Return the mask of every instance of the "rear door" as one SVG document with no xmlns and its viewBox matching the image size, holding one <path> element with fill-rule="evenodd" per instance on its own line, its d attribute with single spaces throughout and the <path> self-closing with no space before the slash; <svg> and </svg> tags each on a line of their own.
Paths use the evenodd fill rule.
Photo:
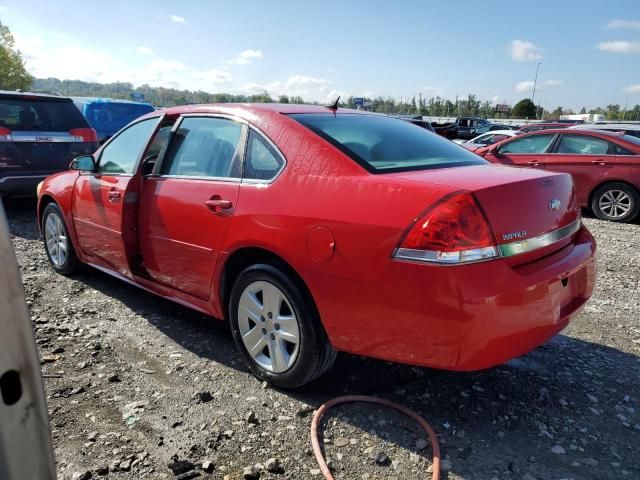
<svg viewBox="0 0 640 480">
<path fill-rule="evenodd" d="M 144 178 L 139 215 L 140 246 L 142 257 L 142 267 L 153 280 L 207 301 L 210 295 L 212 277 L 224 236 L 237 202 L 242 172 L 242 161 L 247 126 L 232 119 L 215 116 L 185 116 L 176 125 L 166 150 L 162 153 L 154 172 Z"/>
<path fill-rule="evenodd" d="M 0 177 L 43 177 L 67 169 L 70 163 L 76 156 L 93 153 L 97 147 L 97 140 L 95 132 L 89 126 L 86 120 L 70 99 L 35 95 L 0 95 Z"/>
<path fill-rule="evenodd" d="M 501 144 L 495 152 L 484 154 L 485 158 L 494 163 L 498 163 L 520 167 L 529 167 L 544 168 L 547 159 L 548 151 L 552 147 L 556 134 L 534 134 L 523 137 L 517 137 L 510 141 Z"/>
<path fill-rule="evenodd" d="M 137 237 L 134 220 L 137 216 L 137 209 L 140 185 L 137 181 L 140 177 L 134 174 L 150 139 L 162 117 L 153 117 L 133 124 L 122 131 L 101 149 L 97 160 L 97 171 L 92 173 L 81 173 L 75 182 L 72 208 L 73 220 L 81 249 L 88 255 L 100 259 L 110 268 L 125 276 L 131 277 L 130 265 L 137 248 Z"/>
<path fill-rule="evenodd" d="M 601 138 L 589 135 L 572 133 L 563 133 L 549 155 L 547 166 L 549 170 L 571 174 L 574 182 L 578 199 L 581 205 L 587 205 L 590 194 L 595 187 L 607 179 L 615 170 L 617 159 L 614 145 L 606 140 Z"/>
</svg>

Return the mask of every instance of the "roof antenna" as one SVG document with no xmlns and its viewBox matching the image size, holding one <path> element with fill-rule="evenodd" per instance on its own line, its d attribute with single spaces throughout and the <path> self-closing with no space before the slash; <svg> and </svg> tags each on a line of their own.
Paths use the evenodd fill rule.
<svg viewBox="0 0 640 480">
<path fill-rule="evenodd" d="M 338 96 L 334 103 L 332 104 L 325 105 L 325 107 L 334 111 L 334 112 L 337 111 L 340 98 L 342 97 Z"/>
</svg>

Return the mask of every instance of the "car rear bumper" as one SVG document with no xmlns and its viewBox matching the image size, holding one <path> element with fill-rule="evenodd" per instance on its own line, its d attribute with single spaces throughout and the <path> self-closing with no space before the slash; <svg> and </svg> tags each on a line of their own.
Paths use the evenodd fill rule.
<svg viewBox="0 0 640 480">
<path fill-rule="evenodd" d="M 358 288 L 350 288 L 345 281 L 334 282 L 330 302 L 319 301 L 319 309 L 331 341 L 338 350 L 405 363 L 454 370 L 479 370 L 499 364 L 532 350 L 563 329 L 580 311 L 591 295 L 595 284 L 596 256 L 595 240 L 583 226 L 564 247 L 536 260 L 516 266 L 504 259 L 460 266 L 435 266 L 409 262 L 391 261 L 383 274 L 378 279 Z"/>
<path fill-rule="evenodd" d="M 18 175 L 14 176 L 0 176 L 0 194 L 11 195 L 31 195 L 36 196 L 36 188 L 38 184 L 48 176 L 46 175 L 27 175 L 23 176 Z"/>
</svg>

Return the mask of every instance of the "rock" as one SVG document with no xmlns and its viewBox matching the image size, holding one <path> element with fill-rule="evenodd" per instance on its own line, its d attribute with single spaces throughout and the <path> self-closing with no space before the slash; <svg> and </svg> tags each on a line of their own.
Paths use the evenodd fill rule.
<svg viewBox="0 0 640 480">
<path fill-rule="evenodd" d="M 561 446 L 559 445 L 555 445 L 555 446 L 551 448 L 551 452 L 559 455 L 563 455 L 566 454 L 566 450 Z"/>
<path fill-rule="evenodd" d="M 590 466 L 596 466 L 600 463 L 598 461 L 592 458 L 585 458 L 580 461 L 583 465 Z"/>
<path fill-rule="evenodd" d="M 118 374 L 116 373 L 112 373 L 114 374 L 109 375 L 107 379 L 108 379 L 108 382 L 113 383 L 118 383 L 122 381 Z"/>
<path fill-rule="evenodd" d="M 96 442 L 99 434 L 97 431 L 95 431 L 88 434 L 87 439 L 91 442 Z"/>
<path fill-rule="evenodd" d="M 387 466 L 391 463 L 390 459 L 387 454 L 383 451 L 380 451 L 376 456 L 375 461 L 378 465 L 383 466 Z"/>
<path fill-rule="evenodd" d="M 210 391 L 205 391 L 195 394 L 196 402 L 196 403 L 200 404 L 201 403 L 207 403 L 213 400 L 213 397 Z"/>
<path fill-rule="evenodd" d="M 427 448 L 428 444 L 428 443 L 426 440 L 422 439 L 418 439 L 416 442 L 416 449 L 419 450 L 423 450 Z"/>
<path fill-rule="evenodd" d="M 266 470 L 270 472 L 280 472 L 283 470 L 282 469 L 279 458 L 272 457 L 267 460 L 264 465 L 265 465 Z"/>
<path fill-rule="evenodd" d="M 247 423 L 256 425 L 258 424 L 258 420 L 254 412 L 253 411 L 249 411 L 251 412 L 248 412 L 245 418 L 245 420 Z"/>
<path fill-rule="evenodd" d="M 100 466 L 95 469 L 96 474 L 100 476 L 103 476 L 108 474 L 109 472 L 109 467 L 107 466 Z"/>
<path fill-rule="evenodd" d="M 71 480 L 88 480 L 92 478 L 92 472 L 90 471 L 86 471 L 82 472 L 77 472 L 72 475 Z"/>
<path fill-rule="evenodd" d="M 189 472 L 196 469 L 196 466 L 192 462 L 185 460 L 179 460 L 176 455 L 172 458 L 173 462 L 167 465 L 174 475 L 177 476 L 181 474 Z"/>
<path fill-rule="evenodd" d="M 202 470 L 208 473 L 212 473 L 214 469 L 214 464 L 210 461 L 204 461 L 201 466 Z"/>
<path fill-rule="evenodd" d="M 125 471 L 125 472 L 130 470 L 132 466 L 132 460 L 130 459 L 128 459 L 122 462 L 121 462 L 119 466 L 120 470 Z"/>
<path fill-rule="evenodd" d="M 200 473 L 194 470 L 193 471 L 189 471 L 176 476 L 176 480 L 187 480 L 195 478 L 200 477 Z"/>
<path fill-rule="evenodd" d="M 334 442 L 334 443 L 336 446 L 337 447 L 343 447 L 349 444 L 349 440 L 343 437 L 338 437 Z"/>
<path fill-rule="evenodd" d="M 452 470 L 452 465 L 451 461 L 447 459 L 443 459 L 441 462 L 441 463 L 440 467 L 443 472 L 447 472 L 451 470 Z"/>
<path fill-rule="evenodd" d="M 252 465 L 253 466 L 248 466 L 243 469 L 242 478 L 246 480 L 256 480 L 258 479 L 260 475 L 257 469 Z"/>
<path fill-rule="evenodd" d="M 321 474 L 321 470 L 319 469 L 310 469 L 310 474 L 314 476 L 317 476 Z"/>
</svg>

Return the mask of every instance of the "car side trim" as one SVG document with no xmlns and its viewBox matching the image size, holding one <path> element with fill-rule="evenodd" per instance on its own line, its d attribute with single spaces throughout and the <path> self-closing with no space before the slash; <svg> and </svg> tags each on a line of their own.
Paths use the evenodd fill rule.
<svg viewBox="0 0 640 480">
<path fill-rule="evenodd" d="M 507 257 L 529 252 L 548 246 L 565 239 L 574 234 L 582 227 L 582 221 L 580 218 L 565 226 L 547 233 L 529 239 L 498 245 L 500 256 Z"/>
<path fill-rule="evenodd" d="M 35 179 L 43 179 L 47 178 L 48 175 L 35 175 L 23 176 L 17 175 L 13 175 L 11 176 L 7 176 L 0 178 L 0 183 L 2 183 L 14 180 Z"/>
</svg>

